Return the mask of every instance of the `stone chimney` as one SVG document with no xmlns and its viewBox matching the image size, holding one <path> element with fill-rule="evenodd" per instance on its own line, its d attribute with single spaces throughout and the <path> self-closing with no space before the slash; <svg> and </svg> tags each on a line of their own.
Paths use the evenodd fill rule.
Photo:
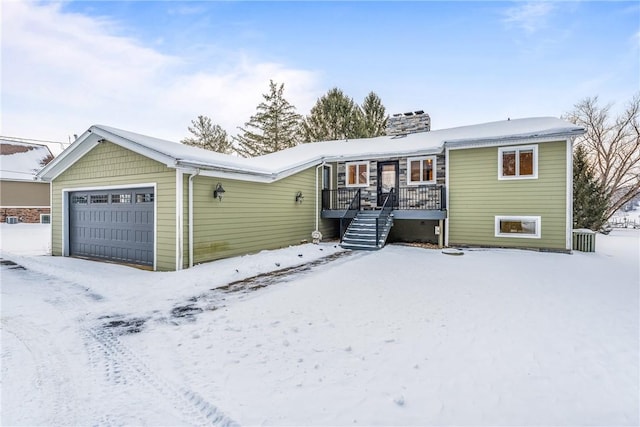
<svg viewBox="0 0 640 427">
<path fill-rule="evenodd" d="M 392 136 L 399 135 L 404 135 L 412 133 L 425 132 L 430 131 L 430 116 L 420 109 L 419 111 L 395 114 L 388 119 L 386 131 L 388 135 Z"/>
</svg>

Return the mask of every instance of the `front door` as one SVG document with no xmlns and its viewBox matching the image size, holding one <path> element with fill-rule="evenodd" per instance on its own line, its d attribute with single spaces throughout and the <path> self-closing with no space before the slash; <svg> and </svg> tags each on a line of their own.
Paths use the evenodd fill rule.
<svg viewBox="0 0 640 427">
<path fill-rule="evenodd" d="M 388 196 L 390 191 L 394 189 L 396 196 L 394 199 L 394 205 L 397 205 L 398 199 L 397 195 L 399 184 L 399 161 L 385 161 L 383 162 L 378 162 L 377 173 L 377 206 L 382 207 Z"/>
</svg>

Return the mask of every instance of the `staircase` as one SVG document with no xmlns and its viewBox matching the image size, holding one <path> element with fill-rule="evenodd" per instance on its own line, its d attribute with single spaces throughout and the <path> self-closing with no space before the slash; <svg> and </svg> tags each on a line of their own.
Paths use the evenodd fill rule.
<svg viewBox="0 0 640 427">
<path fill-rule="evenodd" d="M 393 224 L 393 218 L 391 211 L 367 210 L 365 211 L 359 211 L 355 218 L 352 220 L 343 237 L 341 245 L 343 248 L 355 250 L 377 250 L 383 247 Z M 379 228 L 378 235 L 378 241 L 376 241 L 376 219 L 378 219 Z"/>
</svg>

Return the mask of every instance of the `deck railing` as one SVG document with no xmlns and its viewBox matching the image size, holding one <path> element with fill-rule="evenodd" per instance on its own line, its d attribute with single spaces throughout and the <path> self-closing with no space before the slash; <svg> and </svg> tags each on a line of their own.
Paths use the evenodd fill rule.
<svg viewBox="0 0 640 427">
<path fill-rule="evenodd" d="M 389 193 L 383 205 L 381 210 L 376 219 L 376 246 L 380 248 L 380 238 L 382 230 L 386 225 L 388 219 L 390 215 L 394 208 L 396 195 L 394 189 L 392 188 Z"/>
<path fill-rule="evenodd" d="M 360 210 L 361 206 L 361 190 L 357 189 L 350 202 L 346 210 L 345 214 L 341 217 L 340 222 L 340 241 L 342 241 L 344 235 L 347 229 L 352 221 L 356 216 Z"/>
<path fill-rule="evenodd" d="M 442 210 L 446 209 L 446 190 L 444 186 L 439 185 L 427 186 L 405 187 L 399 188 L 395 194 L 395 204 L 394 209 L 405 210 Z M 331 190 L 322 190 L 322 209 L 331 210 L 348 210 L 356 194 L 360 197 L 361 193 L 360 189 L 348 188 L 340 188 Z"/>
</svg>

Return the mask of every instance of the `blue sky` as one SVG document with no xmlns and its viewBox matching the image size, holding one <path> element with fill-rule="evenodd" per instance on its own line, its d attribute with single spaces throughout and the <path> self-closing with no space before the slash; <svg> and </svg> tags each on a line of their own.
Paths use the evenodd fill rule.
<svg viewBox="0 0 640 427">
<path fill-rule="evenodd" d="M 612 103 L 619 109 L 640 89 L 640 2 L 253 2 L 91 1 L 35 2 L 11 1 L 2 3 L 2 135 L 68 141 L 69 135 L 81 133 L 95 122 L 177 141 L 185 136 L 191 119 L 205 113 L 232 134 L 253 114 L 271 79 L 285 84 L 285 96 L 305 116 L 318 98 L 335 86 L 360 103 L 370 90 L 379 94 L 389 114 L 422 109 L 431 115 L 433 129 L 527 116 L 560 116 L 585 97 L 599 95 L 603 103 Z"/>
</svg>

